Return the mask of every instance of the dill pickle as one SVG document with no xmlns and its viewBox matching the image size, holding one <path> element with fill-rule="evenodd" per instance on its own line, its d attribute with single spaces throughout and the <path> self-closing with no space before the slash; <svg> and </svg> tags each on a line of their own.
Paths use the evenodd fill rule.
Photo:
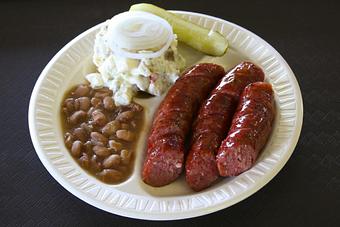
<svg viewBox="0 0 340 227">
<path fill-rule="evenodd" d="M 141 3 L 139 4 L 135 4 L 130 7 L 130 11 L 142 11 L 151 13 L 163 18 L 169 22 L 172 27 L 175 34 L 177 34 L 178 39 L 188 45 L 200 51 L 209 55 L 216 56 L 222 56 L 226 51 L 228 47 L 228 42 L 226 38 L 219 33 L 215 31 L 211 31 L 202 27 L 185 20 L 179 17 L 174 14 L 154 5 L 145 3 Z"/>
</svg>

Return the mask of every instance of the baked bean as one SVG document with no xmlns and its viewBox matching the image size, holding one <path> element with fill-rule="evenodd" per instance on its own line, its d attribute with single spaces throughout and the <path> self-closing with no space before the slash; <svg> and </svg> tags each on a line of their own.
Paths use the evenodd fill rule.
<svg viewBox="0 0 340 227">
<path fill-rule="evenodd" d="M 124 165 L 125 165 L 129 164 L 132 154 L 131 152 L 125 149 L 124 149 L 122 150 L 121 151 L 121 155 L 120 153 L 121 161 Z"/>
<path fill-rule="evenodd" d="M 90 99 L 87 97 L 81 97 L 75 100 L 75 102 L 80 107 L 77 107 L 81 110 L 82 110 L 86 111 L 89 110 L 90 106 L 91 106 Z"/>
<path fill-rule="evenodd" d="M 91 141 L 87 141 L 86 143 L 85 141 L 83 148 L 84 146 L 84 152 L 89 155 L 92 155 L 93 154 L 92 145 Z"/>
<path fill-rule="evenodd" d="M 112 154 L 103 161 L 103 167 L 106 168 L 113 168 L 117 167 L 120 163 L 121 162 L 121 158 L 120 156 L 116 154 Z"/>
<path fill-rule="evenodd" d="M 93 150 L 95 154 L 101 157 L 105 157 L 110 155 L 111 153 L 108 148 L 107 148 L 103 146 L 97 145 L 93 147 Z"/>
<path fill-rule="evenodd" d="M 93 130 L 93 126 L 84 122 L 84 123 L 81 124 L 80 127 L 85 130 L 88 134 L 92 132 Z"/>
<path fill-rule="evenodd" d="M 64 107 L 62 108 L 62 112 L 63 112 L 65 116 L 69 116 L 70 114 L 70 113 L 66 107 Z"/>
<path fill-rule="evenodd" d="M 97 155 L 93 155 L 90 160 L 90 163 L 91 169 L 97 172 L 101 171 L 102 169 L 102 165 L 98 160 Z"/>
<path fill-rule="evenodd" d="M 74 108 L 75 110 L 79 110 L 79 101 L 76 99 L 74 102 Z"/>
<path fill-rule="evenodd" d="M 85 153 L 84 152 L 80 158 L 79 157 L 79 162 L 82 167 L 88 169 L 90 166 L 90 161 L 88 155 Z"/>
<path fill-rule="evenodd" d="M 75 110 L 74 105 L 74 100 L 73 98 L 69 98 L 64 101 L 64 105 L 68 111 L 70 113 L 74 111 Z"/>
<path fill-rule="evenodd" d="M 113 92 L 109 89 L 105 87 L 98 89 L 95 90 L 94 98 L 95 97 L 102 99 L 107 96 L 112 96 L 113 94 Z"/>
<path fill-rule="evenodd" d="M 66 133 L 65 136 L 65 144 L 68 149 L 71 149 L 72 145 L 74 141 L 74 138 L 72 134 L 68 133 Z"/>
<path fill-rule="evenodd" d="M 127 106 L 133 111 L 136 112 L 141 112 L 143 109 L 144 108 L 140 105 L 136 103 L 132 103 Z"/>
<path fill-rule="evenodd" d="M 103 99 L 108 96 L 112 96 L 110 94 L 110 92 L 106 91 L 99 91 L 95 93 L 94 97 L 98 98 Z"/>
<path fill-rule="evenodd" d="M 114 183 L 118 181 L 122 180 L 123 176 L 123 175 L 120 171 L 112 169 L 105 169 L 98 173 L 98 175 L 103 181 L 111 183 Z"/>
<path fill-rule="evenodd" d="M 119 114 L 118 115 L 116 119 L 117 120 L 124 122 L 127 122 L 131 120 L 134 116 L 134 112 L 132 111 L 127 111 L 123 112 Z"/>
<path fill-rule="evenodd" d="M 86 120 L 86 116 L 87 116 L 86 112 L 82 110 L 81 110 L 74 112 L 69 118 L 69 122 L 74 125 L 75 125 L 82 122 Z"/>
<path fill-rule="evenodd" d="M 112 92 L 109 88 L 105 87 L 100 88 L 93 90 L 96 92 L 100 92 L 109 93 L 110 95 L 111 96 L 112 96 Z"/>
<path fill-rule="evenodd" d="M 88 117 L 91 118 L 93 112 L 96 110 L 95 107 L 90 107 L 90 108 L 87 112 Z"/>
<path fill-rule="evenodd" d="M 112 97 L 108 96 L 106 96 L 103 100 L 104 108 L 110 111 L 112 111 L 115 107 Z"/>
<path fill-rule="evenodd" d="M 91 132 L 90 137 L 91 135 L 91 142 L 95 145 L 107 146 L 106 145 L 108 141 L 108 138 L 107 138 L 100 133 L 98 132 Z"/>
<path fill-rule="evenodd" d="M 92 113 L 92 115 L 93 123 L 99 126 L 103 126 L 107 123 L 107 119 L 104 113 L 99 110 L 94 110 Z"/>
<path fill-rule="evenodd" d="M 117 152 L 121 150 L 123 145 L 121 143 L 117 142 L 114 140 L 109 140 L 109 147 L 113 149 L 113 150 Z"/>
<path fill-rule="evenodd" d="M 102 132 L 105 136 L 109 136 L 115 133 L 120 127 L 120 123 L 118 121 L 114 120 L 115 121 L 112 121 L 108 123 L 102 128 Z"/>
<path fill-rule="evenodd" d="M 72 94 L 74 95 L 72 96 L 79 97 L 84 96 L 88 96 L 90 92 L 90 87 L 87 85 L 79 85 Z"/>
<path fill-rule="evenodd" d="M 76 128 L 75 130 L 74 128 L 73 134 L 75 138 L 83 142 L 85 142 L 87 138 L 87 132 L 82 128 Z"/>
<path fill-rule="evenodd" d="M 129 141 L 129 142 L 133 140 L 134 138 L 134 133 L 132 133 L 132 132 L 128 130 L 123 129 L 121 130 L 117 130 L 116 134 L 117 138 L 127 141 Z"/>
<path fill-rule="evenodd" d="M 94 97 L 91 99 L 91 105 L 96 108 L 100 107 L 102 104 L 102 100 L 98 98 Z"/>
<path fill-rule="evenodd" d="M 81 141 L 77 140 L 75 141 L 74 141 L 72 145 L 71 152 L 74 157 L 78 157 L 80 156 L 83 144 Z"/>
</svg>

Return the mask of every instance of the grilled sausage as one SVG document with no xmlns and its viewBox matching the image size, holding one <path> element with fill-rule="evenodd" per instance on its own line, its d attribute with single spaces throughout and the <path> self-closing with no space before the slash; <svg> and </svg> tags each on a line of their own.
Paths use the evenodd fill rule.
<svg viewBox="0 0 340 227">
<path fill-rule="evenodd" d="M 152 186 L 163 186 L 169 184 L 177 178 L 183 170 L 183 166 L 185 150 L 185 140 L 190 132 L 193 119 L 201 103 L 208 95 L 211 90 L 223 76 L 225 73 L 223 67 L 213 64 L 199 64 L 186 71 L 176 82 L 171 88 L 158 109 L 155 115 L 150 135 L 149 134 L 147 149 L 147 156 L 144 162 L 142 177 L 144 182 Z"/>
<path fill-rule="evenodd" d="M 240 101 L 232 121 L 231 127 L 227 137 L 222 143 L 217 154 L 216 159 L 218 169 L 220 176 L 235 176 L 249 169 L 254 163 L 260 152 L 266 143 L 272 130 L 272 126 L 275 116 L 274 93 L 272 87 L 269 83 L 257 82 L 247 86 L 240 97 Z"/>
<path fill-rule="evenodd" d="M 215 89 L 211 93 L 210 97 L 205 101 L 201 107 L 193 128 L 193 132 L 191 142 L 191 147 L 186 162 L 186 180 L 188 184 L 193 190 L 198 191 L 210 186 L 219 176 L 216 164 L 215 157 L 222 140 L 226 137 L 236 107 L 239 100 L 239 97 L 246 86 L 251 83 L 264 80 L 264 74 L 262 70 L 254 64 L 247 62 L 242 62 L 229 71 L 222 79 Z"/>
</svg>

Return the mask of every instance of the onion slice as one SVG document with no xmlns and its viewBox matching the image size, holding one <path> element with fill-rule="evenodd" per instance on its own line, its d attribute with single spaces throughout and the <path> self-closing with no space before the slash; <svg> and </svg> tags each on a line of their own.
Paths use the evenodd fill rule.
<svg viewBox="0 0 340 227">
<path fill-rule="evenodd" d="M 174 36 L 171 25 L 165 20 L 153 14 L 144 12 L 131 12 L 129 11 L 116 15 L 109 21 L 107 33 L 107 39 L 108 45 L 115 54 L 123 57 L 135 59 L 154 58 L 161 56 L 170 46 L 174 38 Z"/>
</svg>

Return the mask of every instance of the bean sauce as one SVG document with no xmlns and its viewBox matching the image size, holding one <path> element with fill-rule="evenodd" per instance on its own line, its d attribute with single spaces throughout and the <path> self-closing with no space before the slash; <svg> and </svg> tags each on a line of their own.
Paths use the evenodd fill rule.
<svg viewBox="0 0 340 227">
<path fill-rule="evenodd" d="M 134 103 L 124 106 L 115 106 L 112 96 L 112 91 L 106 88 L 96 89 L 92 89 L 88 84 L 82 84 L 73 88 L 66 95 L 62 104 L 62 124 L 64 132 L 64 139 L 65 145 L 70 153 L 80 166 L 99 179 L 106 183 L 115 184 L 123 182 L 131 175 L 133 167 L 135 146 L 142 123 L 143 117 L 143 107 L 138 104 Z"/>
</svg>

